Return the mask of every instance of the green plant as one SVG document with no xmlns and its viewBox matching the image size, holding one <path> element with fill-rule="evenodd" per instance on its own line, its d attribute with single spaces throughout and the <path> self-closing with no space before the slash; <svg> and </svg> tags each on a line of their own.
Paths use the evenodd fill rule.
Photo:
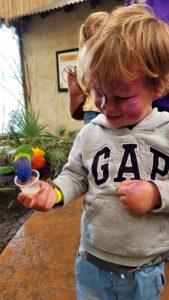
<svg viewBox="0 0 169 300">
<path fill-rule="evenodd" d="M 9 137 L 15 141 L 18 147 L 20 142 L 21 145 L 20 138 L 21 137 L 23 137 L 34 138 L 42 135 L 43 132 L 46 127 L 46 125 L 39 125 L 39 114 L 35 114 L 33 111 L 29 111 L 26 107 L 26 109 L 22 109 L 19 115 L 18 116 L 17 126 L 15 129 L 14 125 L 9 122 Z"/>
<path fill-rule="evenodd" d="M 0 174 L 6 174 L 10 173 L 14 170 L 13 166 L 3 166 L 5 167 L 0 167 Z"/>
<path fill-rule="evenodd" d="M 34 139 L 34 143 L 39 147 L 45 149 L 46 153 L 46 155 L 50 163 L 51 167 L 51 171 L 49 175 L 52 178 L 57 176 L 60 172 L 66 162 L 73 143 L 78 131 L 72 131 L 68 130 L 67 126 L 63 125 L 60 125 L 56 130 L 56 134 L 46 133 L 40 137 L 38 137 Z"/>
<path fill-rule="evenodd" d="M 9 132 L 9 138 L 13 140 L 15 142 L 16 146 L 20 146 L 21 144 L 21 142 L 19 138 L 19 134 L 15 132 L 14 128 L 13 128 L 11 124 L 9 127 L 8 134 Z"/>
<path fill-rule="evenodd" d="M 57 177 L 64 165 L 67 161 L 69 153 L 75 138 L 77 134 L 77 131 L 72 131 L 68 130 L 67 126 L 62 124 L 56 128 L 56 132 L 53 134 L 45 131 L 46 126 L 39 125 L 39 115 L 31 111 L 30 112 L 26 109 L 21 111 L 21 112 L 17 117 L 17 122 L 9 122 L 9 129 L 7 137 L 1 137 L 1 141 L 0 154 L 0 196 L 10 193 L 14 194 L 14 191 L 16 194 L 16 188 L 13 182 L 14 176 L 15 176 L 12 162 L 15 151 L 21 144 L 27 144 L 32 147 L 38 147 L 45 150 L 46 157 L 50 165 L 50 170 L 47 175 L 46 179 L 51 178 Z M 10 204 L 11 206 L 13 202 L 11 200 Z"/>
<path fill-rule="evenodd" d="M 60 172 L 63 166 L 67 161 L 68 156 L 73 143 L 75 138 L 77 134 L 77 131 L 72 131 L 68 130 L 67 126 L 61 124 L 56 130 L 56 134 L 52 134 L 41 130 L 42 127 L 40 127 L 40 130 L 36 131 L 37 135 L 34 135 L 33 139 L 28 135 L 23 134 L 23 131 L 16 132 L 13 128 L 9 134 L 10 138 L 9 141 L 13 140 L 14 144 L 14 149 L 15 149 L 22 144 L 27 144 L 32 147 L 38 147 L 46 151 L 46 157 L 50 165 L 50 171 L 48 175 L 51 178 L 56 177 Z M 13 170 L 13 166 L 10 163 L 12 162 L 9 159 L 9 152 L 4 153 L 0 164 L 0 175 L 9 173 Z M 5 159 L 5 156 L 8 157 L 8 159 Z M 1 152 L 0 157 L 1 159 Z"/>
</svg>

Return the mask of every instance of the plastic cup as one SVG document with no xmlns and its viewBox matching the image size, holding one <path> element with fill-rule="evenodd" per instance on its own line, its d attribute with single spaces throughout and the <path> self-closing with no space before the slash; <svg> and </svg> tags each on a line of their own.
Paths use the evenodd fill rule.
<svg viewBox="0 0 169 300">
<path fill-rule="evenodd" d="M 32 176 L 27 182 L 23 182 L 17 177 L 19 176 L 15 176 L 14 181 L 15 185 L 19 187 L 21 191 L 25 194 L 33 195 L 37 193 L 40 189 L 39 180 L 39 173 L 38 171 L 33 169 L 32 172 Z"/>
</svg>

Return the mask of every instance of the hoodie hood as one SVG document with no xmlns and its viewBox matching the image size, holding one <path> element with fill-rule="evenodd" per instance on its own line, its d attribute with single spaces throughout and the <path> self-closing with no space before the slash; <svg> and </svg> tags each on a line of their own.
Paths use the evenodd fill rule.
<svg viewBox="0 0 169 300">
<path fill-rule="evenodd" d="M 132 128 L 132 131 L 152 131 L 150 132 L 156 131 L 160 127 L 168 123 L 169 123 L 169 113 L 167 112 L 159 112 L 157 108 L 154 108 L 151 113 L 147 117 L 142 120 Z M 118 131 L 124 132 L 124 133 L 129 131 L 131 130 L 126 127 L 123 127 L 119 129 L 114 128 L 108 123 L 106 118 L 103 114 L 99 114 L 96 118 L 91 121 L 91 123 L 99 125 L 105 128 L 107 128 L 117 132 Z"/>
</svg>

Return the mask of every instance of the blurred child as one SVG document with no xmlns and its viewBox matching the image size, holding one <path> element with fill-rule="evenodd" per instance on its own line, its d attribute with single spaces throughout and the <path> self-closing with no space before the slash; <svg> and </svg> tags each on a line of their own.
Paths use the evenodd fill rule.
<svg viewBox="0 0 169 300">
<path fill-rule="evenodd" d="M 103 114 L 101 114 L 81 130 L 76 139 L 69 156 L 68 162 L 61 173 L 53 182 L 54 188 L 45 182 L 41 181 L 41 188 L 38 194 L 32 196 L 20 194 L 18 199 L 26 208 L 34 208 L 41 211 L 46 211 L 54 207 L 57 200 L 65 205 L 84 194 L 84 206 L 81 225 L 82 247 L 78 254 L 75 270 L 77 282 L 77 300 L 157 300 L 163 287 L 164 280 L 163 269 L 163 261 L 169 254 L 169 114 L 152 108 L 152 102 L 166 92 L 169 87 L 169 49 L 168 45 L 169 37 L 169 26 L 157 18 L 150 12 L 148 6 L 134 4 L 130 6 L 116 8 L 112 13 L 105 26 L 85 45 L 84 58 L 85 63 L 84 76 L 85 83 L 91 89 L 96 101 L 101 101 Z"/>
<path fill-rule="evenodd" d="M 76 83 L 71 82 L 71 74 L 69 74 L 69 79 L 68 83 L 69 87 L 70 107 L 70 112 L 72 117 L 78 120 L 83 118 L 85 124 L 88 123 L 100 113 L 100 109 L 94 103 L 93 98 L 90 92 L 82 82 L 83 70 L 83 64 L 81 64 L 82 56 L 83 58 L 83 53 L 82 48 L 87 41 L 99 30 L 101 26 L 105 24 L 109 16 L 108 12 L 101 11 L 99 12 L 95 12 L 90 14 L 83 23 L 80 28 L 79 35 L 79 49 L 77 73 Z M 78 103 L 81 98 L 82 107 L 81 105 L 78 106 L 78 110 L 75 111 L 74 107 L 76 107 L 76 103 Z"/>
</svg>

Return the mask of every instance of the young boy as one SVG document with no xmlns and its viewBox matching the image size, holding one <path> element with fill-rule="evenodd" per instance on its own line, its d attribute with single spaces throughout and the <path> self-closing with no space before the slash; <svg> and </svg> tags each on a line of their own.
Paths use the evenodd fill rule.
<svg viewBox="0 0 169 300">
<path fill-rule="evenodd" d="M 156 108 L 152 110 L 152 101 L 167 92 L 169 84 L 169 28 L 167 24 L 159 20 L 150 12 L 147 6 L 134 4 L 131 6 L 118 8 L 113 11 L 106 24 L 86 45 L 85 68 L 85 84 L 89 82 L 96 101 L 102 101 L 102 113 L 89 124 L 84 127 L 78 135 L 71 150 L 68 161 L 62 172 L 53 182 L 56 188 L 51 187 L 48 183 L 41 181 L 41 189 L 35 196 L 20 194 L 19 201 L 27 208 L 34 208 L 41 211 L 46 211 L 52 208 L 58 198 L 65 205 L 84 194 L 84 206 L 81 225 L 81 246 L 75 268 L 77 283 L 77 300 L 158 300 L 164 282 L 162 261 L 169 255 L 169 154 L 169 114 L 165 112 L 158 112 Z"/>
</svg>

